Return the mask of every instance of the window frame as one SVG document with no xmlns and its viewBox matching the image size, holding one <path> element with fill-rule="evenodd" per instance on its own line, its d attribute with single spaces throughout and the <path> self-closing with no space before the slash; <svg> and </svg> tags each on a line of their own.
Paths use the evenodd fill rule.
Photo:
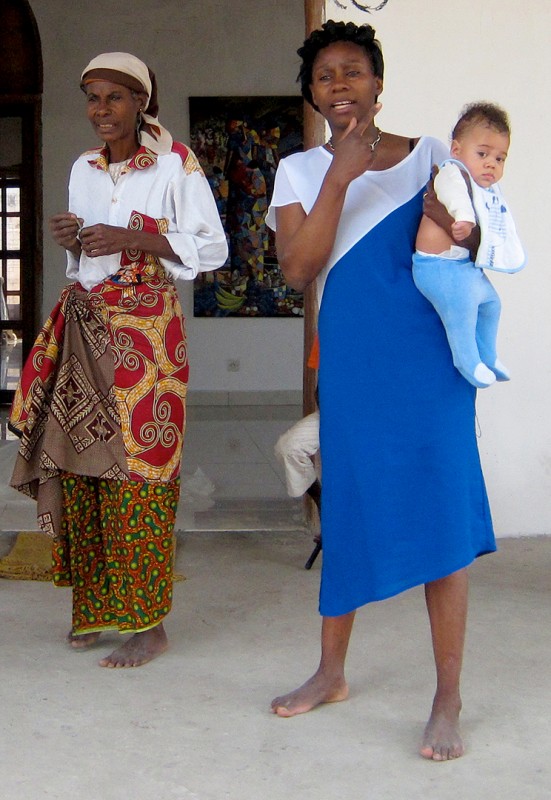
<svg viewBox="0 0 551 800">
<path fill-rule="evenodd" d="M 19 320 L 0 320 L 0 335 L 5 330 L 15 330 L 22 340 L 21 361 L 23 365 L 31 349 L 38 330 L 42 298 L 42 173 L 41 150 L 41 95 L 0 95 L 0 117 L 21 118 L 21 163 L 18 177 L 5 179 L 18 183 L 20 190 L 20 235 L 19 252 L 1 247 L 2 268 L 6 260 L 13 257 L 20 260 Z M 0 387 L 0 405 L 12 404 L 14 390 Z M 7 216 L 3 206 L 0 214 L 3 218 Z"/>
</svg>

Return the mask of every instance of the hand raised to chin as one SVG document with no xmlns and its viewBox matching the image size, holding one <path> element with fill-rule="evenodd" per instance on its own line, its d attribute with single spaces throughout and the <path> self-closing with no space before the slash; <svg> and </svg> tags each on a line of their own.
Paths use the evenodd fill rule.
<svg viewBox="0 0 551 800">
<path fill-rule="evenodd" d="M 381 139 L 381 131 L 376 127 L 371 135 L 367 132 L 374 127 L 373 120 L 383 104 L 375 103 L 363 118 L 359 120 L 355 117 L 351 119 L 349 124 L 337 143 L 331 145 L 334 155 L 334 167 L 351 176 L 350 180 L 356 178 L 369 168 L 373 162 L 375 155 L 375 150 Z"/>
<path fill-rule="evenodd" d="M 365 135 L 368 132 L 372 125 L 376 114 L 380 111 L 382 107 L 382 103 L 376 102 L 371 108 L 367 114 L 362 119 L 358 120 L 356 126 L 362 139 Z M 379 130 L 376 128 L 376 132 Z"/>
</svg>

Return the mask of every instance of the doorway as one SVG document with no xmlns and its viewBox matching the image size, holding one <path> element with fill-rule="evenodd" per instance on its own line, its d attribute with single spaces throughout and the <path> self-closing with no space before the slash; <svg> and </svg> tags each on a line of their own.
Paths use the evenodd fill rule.
<svg viewBox="0 0 551 800">
<path fill-rule="evenodd" d="M 34 341 L 40 314 L 42 275 L 41 109 L 42 93 L 42 59 L 39 35 L 33 13 L 26 0 L 5 0 L 1 13 L 0 46 L 6 57 L 0 63 L 0 405 L 11 404 L 24 361 Z"/>
</svg>

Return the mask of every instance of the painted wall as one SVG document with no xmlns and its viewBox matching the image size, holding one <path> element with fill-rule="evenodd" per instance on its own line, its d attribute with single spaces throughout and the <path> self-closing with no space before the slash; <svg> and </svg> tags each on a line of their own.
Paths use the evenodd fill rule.
<svg viewBox="0 0 551 800">
<path fill-rule="evenodd" d="M 551 533 L 550 475 L 551 469 L 551 436 L 547 399 L 551 393 L 551 300 L 551 271 L 547 269 L 544 229 L 548 202 L 536 202 L 550 184 L 550 162 L 544 142 L 548 127 L 550 50 L 547 42 L 551 19 L 551 4 L 544 0 L 519 5 L 517 0 L 488 0 L 483 4 L 417 0 L 390 0 L 384 9 L 369 15 L 353 8 L 351 0 L 338 0 L 347 9 L 339 9 L 335 0 L 326 0 L 326 16 L 373 23 L 384 46 L 386 77 L 380 127 L 407 135 L 432 134 L 445 140 L 463 103 L 483 98 L 503 103 L 512 117 L 513 139 L 503 184 L 531 260 L 526 270 L 515 276 L 494 276 L 504 306 L 499 347 L 504 361 L 512 370 L 514 380 L 479 393 L 480 446 L 499 535 Z M 46 217 L 66 207 L 66 179 L 72 160 L 92 142 L 77 79 L 90 57 L 103 50 L 131 50 L 151 64 L 159 79 L 162 121 L 180 138 L 188 139 L 188 95 L 233 94 L 296 94 L 297 50 L 303 39 L 303 0 L 156 0 L 120 0 L 116 3 L 96 0 L 93 12 L 82 13 L 80 5 L 62 0 L 30 0 L 42 37 L 45 74 L 44 117 L 44 180 Z M 189 323 L 192 391 L 300 391 L 302 379 L 302 324 L 300 320 L 193 320 L 189 286 L 181 292 Z M 63 257 L 45 235 L 44 312 L 50 310 L 64 281 Z M 225 363 L 231 358 L 240 358 L 241 372 L 228 374 Z"/>
<path fill-rule="evenodd" d="M 483 99 L 497 102 L 509 111 L 512 127 L 512 140 L 502 184 L 529 256 L 529 264 L 521 274 L 490 276 L 503 302 L 499 353 L 512 372 L 512 381 L 479 392 L 478 407 L 479 442 L 497 530 L 500 535 L 551 533 L 551 432 L 549 406 L 551 387 L 551 271 L 549 267 L 548 226 L 549 202 L 546 198 L 551 179 L 551 159 L 546 158 L 549 122 L 551 53 L 547 42 L 551 28 L 551 5 L 545 0 L 521 4 L 514 0 L 487 0 L 483 3 L 415 0 L 390 0 L 382 10 L 368 14 L 353 7 L 351 0 L 338 0 L 348 8 L 340 9 L 334 0 L 325 0 L 326 17 L 372 24 L 383 46 L 385 58 L 385 90 L 380 98 L 383 106 L 378 118 L 381 128 L 409 136 L 430 133 L 446 141 L 464 103 Z"/>
<path fill-rule="evenodd" d="M 189 141 L 188 97 L 207 95 L 297 95 L 298 47 L 303 38 L 304 20 L 302 0 L 262 0 L 255 2 L 244 0 L 139 0 L 95 1 L 92 12 L 83 13 L 81 5 L 60 0 L 30 0 L 42 40 L 45 79 L 43 126 L 44 182 L 45 219 L 66 208 L 66 186 L 71 162 L 86 148 L 98 145 L 85 117 L 84 97 L 78 88 L 81 71 L 96 53 L 116 50 L 131 51 L 148 63 L 156 74 L 159 87 L 161 120 L 177 139 Z M 230 392 L 273 391 L 299 393 L 302 388 L 302 319 L 289 318 L 268 320 L 241 319 L 193 319 L 191 284 L 178 284 L 188 324 L 191 371 L 190 393 L 202 391 Z M 53 244 L 46 229 L 44 247 L 44 313 L 49 312 L 64 282 L 64 259 L 60 248 Z M 228 373 L 227 360 L 238 358 L 241 371 Z"/>
</svg>

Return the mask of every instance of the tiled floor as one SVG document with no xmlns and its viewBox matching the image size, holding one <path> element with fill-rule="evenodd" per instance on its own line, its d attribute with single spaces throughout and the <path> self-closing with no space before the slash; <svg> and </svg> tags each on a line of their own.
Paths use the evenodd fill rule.
<svg viewBox="0 0 551 800">
<path fill-rule="evenodd" d="M 277 531 L 296 530 L 304 526 L 303 501 L 290 499 L 286 493 L 282 468 L 274 456 L 273 447 L 278 437 L 300 417 L 301 409 L 297 406 L 251 406 L 215 407 L 190 406 L 182 469 L 182 495 L 177 518 L 177 529 L 181 531 L 272 530 Z M 2 425 L 4 438 L 0 442 L 0 531 L 33 530 L 37 529 L 34 502 L 11 489 L 8 484 L 19 442 Z"/>
</svg>

